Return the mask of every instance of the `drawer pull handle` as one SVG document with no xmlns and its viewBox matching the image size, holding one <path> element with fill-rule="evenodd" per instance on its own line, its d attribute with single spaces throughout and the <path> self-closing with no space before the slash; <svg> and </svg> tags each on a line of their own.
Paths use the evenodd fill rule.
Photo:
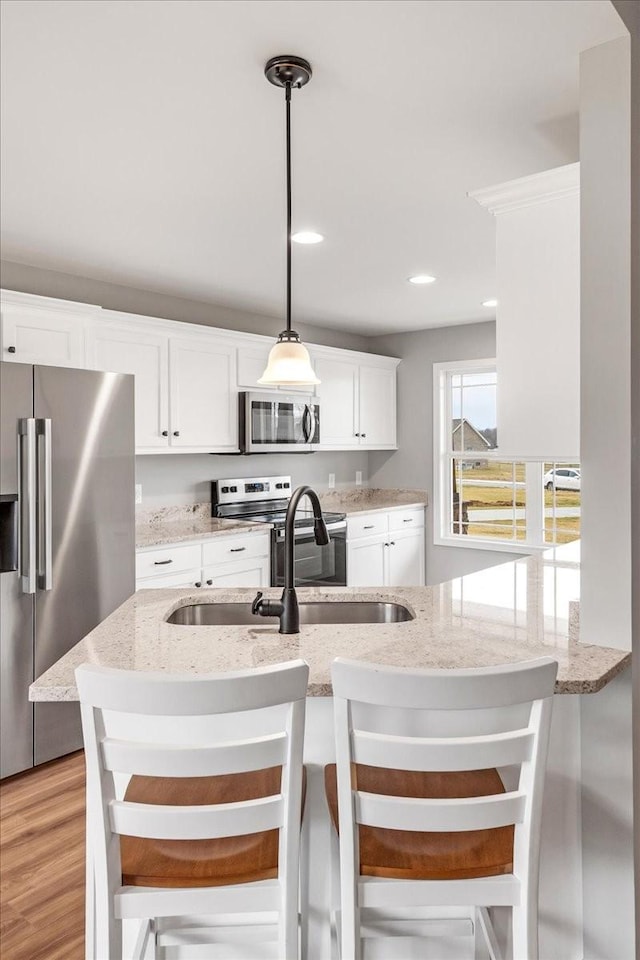
<svg viewBox="0 0 640 960">
<path fill-rule="evenodd" d="M 213 581 L 212 579 L 208 579 L 206 582 L 207 585 L 211 586 L 213 585 Z"/>
<path fill-rule="evenodd" d="M 168 437 L 168 430 L 163 430 L 162 432 L 162 436 L 164 437 Z"/>
<path fill-rule="evenodd" d="M 178 437 L 180 436 L 180 432 L 177 430 L 173 431 L 173 437 Z"/>
<path fill-rule="evenodd" d="M 201 581 L 197 581 L 199 582 L 195 582 L 195 587 L 200 588 L 202 585 Z"/>
<path fill-rule="evenodd" d="M 247 547 L 242 547 L 238 548 L 230 548 L 230 551 L 228 552 L 242 552 L 247 549 L 245 548 Z"/>
<path fill-rule="evenodd" d="M 407 519 L 403 519 L 403 523 L 406 523 L 413 522 L 413 518 L 405 518 Z"/>
<path fill-rule="evenodd" d="M 168 560 L 158 561 L 154 561 L 154 565 L 166 565 L 171 563 L 174 561 L 171 559 L 166 559 Z"/>
<path fill-rule="evenodd" d="M 372 525 L 366 525 L 362 528 L 366 530 L 370 529 L 374 529 L 375 525 L 371 524 Z"/>
<path fill-rule="evenodd" d="M 7 349 L 8 353 L 15 354 L 16 352 L 16 347 L 14 346 L 9 346 Z"/>
<path fill-rule="evenodd" d="M 391 546 L 395 546 L 395 541 L 391 541 L 389 545 Z"/>
</svg>

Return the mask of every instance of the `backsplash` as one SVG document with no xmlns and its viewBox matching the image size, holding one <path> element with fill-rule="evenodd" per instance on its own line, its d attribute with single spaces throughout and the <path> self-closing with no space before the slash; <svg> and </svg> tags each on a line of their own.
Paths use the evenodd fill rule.
<svg viewBox="0 0 640 960">
<path fill-rule="evenodd" d="M 137 516 L 155 509 L 176 506 L 191 508 L 195 505 L 211 504 L 210 481 L 223 478 L 284 475 L 291 475 L 294 487 L 306 483 L 323 492 L 328 489 L 329 473 L 335 474 L 336 490 L 355 487 L 356 471 L 361 472 L 363 486 L 368 485 L 368 452 L 322 452 L 310 454 L 273 454 L 249 456 L 197 455 L 148 455 L 136 457 L 136 483 L 142 485 L 142 502 L 137 508 Z"/>
</svg>

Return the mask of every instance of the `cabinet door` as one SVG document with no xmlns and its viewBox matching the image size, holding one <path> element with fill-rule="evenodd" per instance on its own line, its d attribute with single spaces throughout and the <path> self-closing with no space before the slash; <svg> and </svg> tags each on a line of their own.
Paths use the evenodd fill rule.
<svg viewBox="0 0 640 960">
<path fill-rule="evenodd" d="M 214 565 L 203 569 L 203 586 L 214 587 L 268 587 L 270 583 L 270 563 L 267 557 Z"/>
<path fill-rule="evenodd" d="M 237 376 L 238 388 L 244 390 L 257 390 L 262 391 L 270 389 L 259 384 L 258 380 L 264 372 L 268 362 L 269 346 L 239 346 L 237 353 Z"/>
<path fill-rule="evenodd" d="M 359 447 L 357 398 L 358 392 L 358 365 L 348 360 L 317 358 L 315 364 L 315 372 L 321 382 L 316 391 L 321 401 L 320 424 L 320 432 L 321 442 L 318 449 L 336 448 L 355 448 Z"/>
<path fill-rule="evenodd" d="M 65 315 L 64 311 L 49 310 L 42 308 L 10 304 L 2 304 L 2 360 L 66 367 L 85 367 L 84 336 L 84 320 L 80 315 Z"/>
<path fill-rule="evenodd" d="M 385 556 L 389 549 L 386 545 L 389 538 L 385 535 L 372 540 L 368 539 L 347 544 L 347 584 L 354 587 L 385 586 Z"/>
<path fill-rule="evenodd" d="M 362 446 L 374 448 L 394 448 L 397 444 L 396 409 L 396 369 L 361 365 L 359 371 L 359 420 L 360 442 Z"/>
<path fill-rule="evenodd" d="M 403 534 L 389 534 L 389 546 L 387 550 L 387 574 L 386 585 L 391 587 L 396 586 L 423 586 L 425 582 L 425 542 L 423 529 L 414 532 Z"/>
<path fill-rule="evenodd" d="M 196 451 L 223 451 L 236 452 L 238 448 L 238 407 L 236 373 L 236 349 L 206 338 L 188 338 L 171 338 L 169 350 L 170 390 L 170 440 L 172 449 Z"/>
<path fill-rule="evenodd" d="M 135 378 L 135 436 L 137 453 L 154 452 L 169 447 L 168 368 L 168 338 L 145 330 L 123 329 L 108 323 L 96 323 L 90 336 L 89 351 L 93 366 L 99 370 L 133 374 Z"/>
</svg>

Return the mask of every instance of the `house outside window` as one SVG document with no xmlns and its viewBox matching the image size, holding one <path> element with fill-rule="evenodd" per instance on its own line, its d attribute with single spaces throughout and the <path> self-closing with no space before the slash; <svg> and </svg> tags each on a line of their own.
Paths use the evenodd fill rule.
<svg viewBox="0 0 640 960">
<path fill-rule="evenodd" d="M 434 543 L 521 552 L 534 551 L 577 539 L 580 534 L 580 464 L 558 463 L 525 458 L 517 461 L 501 458 L 496 421 L 496 397 L 498 386 L 495 359 L 434 364 Z"/>
</svg>

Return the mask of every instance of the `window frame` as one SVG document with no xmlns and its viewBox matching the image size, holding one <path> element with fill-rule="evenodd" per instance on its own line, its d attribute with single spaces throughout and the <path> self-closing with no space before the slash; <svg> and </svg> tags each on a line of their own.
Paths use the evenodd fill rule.
<svg viewBox="0 0 640 960">
<path fill-rule="evenodd" d="M 545 493 L 543 478 L 546 472 L 544 463 L 551 463 L 550 469 L 581 469 L 565 465 L 560 461 L 542 461 L 537 458 L 519 457 L 515 460 L 501 454 L 499 449 L 482 451 L 482 459 L 503 463 L 525 463 L 526 540 L 488 539 L 453 533 L 452 503 L 449 493 L 449 479 L 452 462 L 457 459 L 469 459 L 465 452 L 453 449 L 451 426 L 452 420 L 452 389 L 447 389 L 451 376 L 496 372 L 496 357 L 479 359 L 439 362 L 433 364 L 433 507 L 434 511 L 433 534 L 434 545 L 523 554 L 537 554 L 561 545 L 545 541 Z M 496 391 L 500 388 L 496 382 Z"/>
</svg>

